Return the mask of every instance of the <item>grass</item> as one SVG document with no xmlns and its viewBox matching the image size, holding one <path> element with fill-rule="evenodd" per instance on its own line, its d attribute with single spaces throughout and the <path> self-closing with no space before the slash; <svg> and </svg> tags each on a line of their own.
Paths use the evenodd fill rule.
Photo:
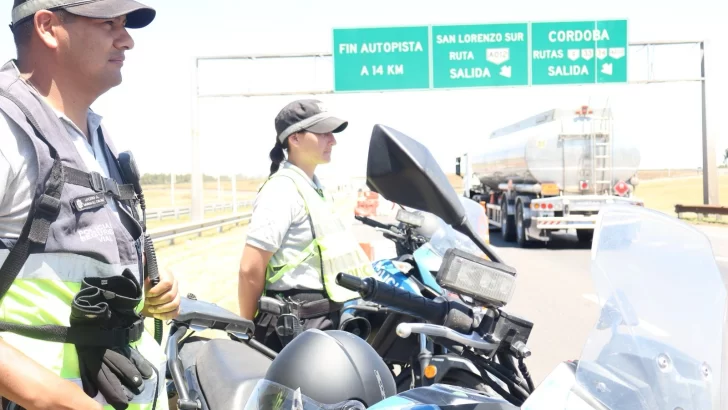
<svg viewBox="0 0 728 410">
<path fill-rule="evenodd" d="M 651 181 L 644 181 L 639 184 L 635 191 L 635 196 L 641 199 L 645 202 L 645 207 L 657 210 L 664 213 L 675 216 L 674 208 L 676 204 L 691 205 L 703 204 L 703 195 L 702 176 L 695 176 L 693 177 L 684 177 L 669 179 L 662 179 Z M 728 204 L 728 175 L 719 175 L 719 199 L 721 204 Z M 696 223 L 707 223 L 711 221 L 712 217 L 699 221 L 697 217 L 692 217 L 687 213 L 688 217 L 683 217 L 684 220 Z M 723 221 L 716 221 L 719 223 L 724 224 L 728 223 L 728 218 L 723 217 Z"/>
<path fill-rule="evenodd" d="M 164 227 L 167 227 L 175 225 L 188 223 L 191 219 L 189 215 L 183 215 L 177 218 L 166 218 L 161 220 L 153 219 L 148 220 L 147 225 L 147 229 L 152 230 Z M 228 210 L 226 211 L 209 211 L 204 214 L 205 219 L 209 219 L 232 215 L 232 210 Z M 238 207 L 238 213 L 250 212 L 253 207 Z"/>
<path fill-rule="evenodd" d="M 192 192 L 190 183 L 175 184 L 174 204 L 172 201 L 171 185 L 145 185 L 143 187 L 147 209 L 182 207 L 187 207 L 191 206 L 191 200 Z M 205 204 L 220 203 L 228 203 L 232 202 L 232 186 L 231 182 L 222 181 L 219 193 L 216 181 L 204 183 L 203 200 Z M 253 199 L 262 180 L 245 180 L 236 182 L 237 200 Z"/>
</svg>

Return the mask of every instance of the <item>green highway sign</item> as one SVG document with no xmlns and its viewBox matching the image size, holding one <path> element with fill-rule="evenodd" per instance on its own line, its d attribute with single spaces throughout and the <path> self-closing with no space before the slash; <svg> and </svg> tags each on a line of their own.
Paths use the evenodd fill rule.
<svg viewBox="0 0 728 410">
<path fill-rule="evenodd" d="M 627 62 L 628 56 L 628 41 L 627 20 L 613 20 L 611 21 L 597 21 L 597 30 L 608 34 L 608 38 L 604 37 L 597 41 L 597 49 L 596 54 L 598 63 L 597 68 L 597 83 L 623 83 L 628 81 L 628 66 Z"/>
<path fill-rule="evenodd" d="M 556 22 L 531 23 L 531 33 L 532 85 L 565 84 L 583 84 L 627 82 L 627 25 L 625 20 L 610 21 Z"/>
<path fill-rule="evenodd" d="M 628 37 L 626 20 L 606 20 L 602 21 L 537 22 L 462 25 L 364 28 L 341 28 L 333 31 L 334 92 L 403 90 L 509 86 L 626 83 L 628 79 Z"/>
<path fill-rule="evenodd" d="M 430 88 L 430 71 L 429 67 L 430 55 L 429 26 L 420 27 L 411 27 L 339 29 L 334 29 L 334 50 L 333 54 L 334 68 L 334 91 L 367 91 L 421 89 Z"/>
<path fill-rule="evenodd" d="M 474 25 L 432 26 L 432 54 L 433 88 L 449 88 L 491 86 L 504 86 L 529 85 L 528 60 L 528 23 L 496 24 Z"/>
</svg>

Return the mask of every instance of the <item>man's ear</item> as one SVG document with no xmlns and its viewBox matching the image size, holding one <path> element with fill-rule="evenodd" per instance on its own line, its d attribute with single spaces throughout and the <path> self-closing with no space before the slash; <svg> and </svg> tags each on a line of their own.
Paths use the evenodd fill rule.
<svg viewBox="0 0 728 410">
<path fill-rule="evenodd" d="M 58 34 L 59 36 L 59 29 L 61 22 L 58 16 L 52 12 L 47 10 L 42 10 L 35 13 L 33 20 L 34 27 L 33 31 L 48 48 L 55 49 L 58 47 L 59 43 Z"/>
</svg>

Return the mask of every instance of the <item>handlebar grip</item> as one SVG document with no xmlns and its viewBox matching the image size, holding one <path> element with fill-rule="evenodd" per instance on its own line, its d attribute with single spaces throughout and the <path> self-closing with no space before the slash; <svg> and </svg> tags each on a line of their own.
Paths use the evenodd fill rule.
<svg viewBox="0 0 728 410">
<path fill-rule="evenodd" d="M 336 279 L 336 283 L 341 286 L 348 289 L 353 291 L 358 292 L 362 295 L 367 292 L 367 286 L 364 281 L 359 277 L 343 273 L 338 273 Z"/>
<path fill-rule="evenodd" d="M 411 315 L 425 320 L 431 323 L 442 325 L 445 321 L 448 310 L 448 302 L 440 300 L 431 300 L 372 278 L 367 278 L 363 279 L 343 273 L 339 273 L 336 280 L 338 284 L 348 289 L 359 292 L 362 298 L 367 301 L 371 301 Z"/>
<path fill-rule="evenodd" d="M 390 226 L 377 221 L 365 216 L 356 216 L 356 219 L 359 220 L 365 224 L 376 228 L 389 229 L 390 229 Z"/>
</svg>

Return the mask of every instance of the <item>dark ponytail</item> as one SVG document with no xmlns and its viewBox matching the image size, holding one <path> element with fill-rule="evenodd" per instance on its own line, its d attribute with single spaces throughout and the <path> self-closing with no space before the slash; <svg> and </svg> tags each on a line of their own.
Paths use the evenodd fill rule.
<svg viewBox="0 0 728 410">
<path fill-rule="evenodd" d="M 270 152 L 269 156 L 272 162 L 270 168 L 270 175 L 272 175 L 278 171 L 281 162 L 285 159 L 284 152 L 284 145 L 276 137 L 276 142 L 274 147 Z M 286 144 L 287 146 L 287 139 Z"/>
</svg>

